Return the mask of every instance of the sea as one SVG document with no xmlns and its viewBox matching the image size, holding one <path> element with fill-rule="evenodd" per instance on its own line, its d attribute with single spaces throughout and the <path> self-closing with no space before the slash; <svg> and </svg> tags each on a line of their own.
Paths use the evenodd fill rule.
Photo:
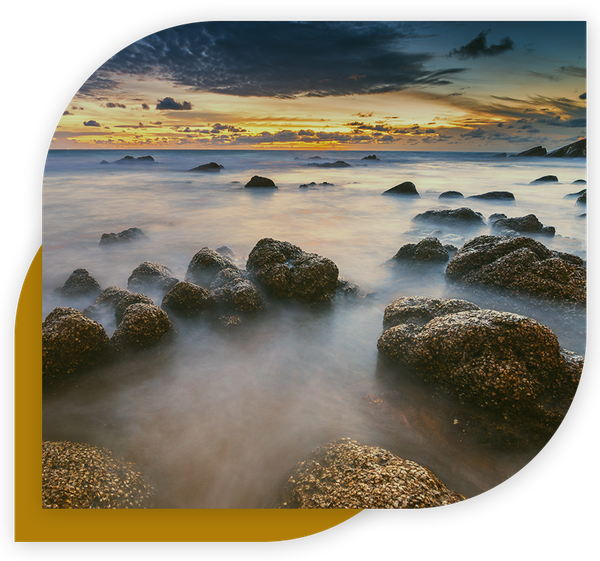
<svg viewBox="0 0 600 561">
<path fill-rule="evenodd" d="M 490 233 L 490 225 L 471 227 L 415 223 L 413 217 L 428 210 L 467 207 L 487 217 L 498 212 L 514 218 L 534 213 L 544 225 L 556 227 L 556 236 L 533 236 L 551 249 L 586 257 L 586 208 L 571 195 L 587 186 L 573 182 L 586 179 L 586 159 L 496 157 L 495 153 L 382 151 L 366 161 L 373 151 L 213 150 L 50 150 L 46 163 L 43 191 L 43 318 L 58 305 L 84 310 L 94 299 L 68 301 L 56 291 L 76 268 L 86 268 L 103 288 L 114 285 L 124 288 L 133 269 L 146 260 L 167 266 L 182 280 L 192 256 L 202 248 L 230 247 L 234 262 L 242 268 L 255 243 L 266 237 L 289 242 L 334 260 L 342 276 L 362 288 L 361 298 L 340 299 L 333 307 L 315 308 L 282 301 L 230 333 L 219 332 L 206 323 L 176 320 L 177 338 L 167 347 L 139 353 L 109 367 L 99 367 L 72 387 L 43 399 L 43 439 L 69 440 L 102 446 L 140 465 L 154 484 L 159 508 L 271 508 L 288 471 L 317 446 L 345 436 L 387 450 L 431 469 L 449 488 L 470 498 L 495 487 L 523 468 L 540 450 L 498 450 L 455 437 L 447 425 L 456 404 L 435 398 L 429 389 L 406 379 L 381 361 L 377 349 L 385 306 L 403 295 L 467 299 L 483 308 L 525 314 L 552 328 L 564 348 L 584 355 L 586 342 L 585 307 L 545 302 L 523 295 L 460 287 L 446 281 L 443 265 L 423 266 L 388 264 L 401 246 L 432 236 L 457 248 L 476 236 Z M 403 408 L 389 424 L 367 404 L 385 391 L 400 395 Z M 140 228 L 148 237 L 128 244 L 99 245 L 100 236 L 132 227 Z M 421 197 L 381 196 L 384 191 L 408 180 L 414 183 Z M 490 201 L 465 198 L 491 191 L 511 191 L 516 201 Z M 255 175 L 273 179 L 278 189 L 246 189 L 245 184 Z M 188 171 L 211 161 L 224 167 L 218 173 Z M 126 156 L 152 156 L 155 162 L 116 163 Z M 443 191 L 460 191 L 465 199 L 437 199 Z M 557 183 L 531 183 L 546 174 L 558 177 Z M 110 337 L 116 326 L 112 316 L 102 322 Z M 337 161 L 345 161 L 350 167 L 319 167 Z M 159 306 L 161 296 L 150 294 Z"/>
</svg>

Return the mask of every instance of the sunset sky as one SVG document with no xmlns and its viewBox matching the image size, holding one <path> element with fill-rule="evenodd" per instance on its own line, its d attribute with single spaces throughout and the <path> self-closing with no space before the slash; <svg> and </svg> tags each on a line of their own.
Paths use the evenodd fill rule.
<svg viewBox="0 0 600 561">
<path fill-rule="evenodd" d="M 111 58 L 89 78 L 66 108 L 53 137 L 51 149 L 113 148 L 146 149 L 293 149 L 521 151 L 539 144 L 551 150 L 586 136 L 586 22 L 491 22 L 230 22 L 189 24 L 158 32 L 132 44 Z"/>
</svg>

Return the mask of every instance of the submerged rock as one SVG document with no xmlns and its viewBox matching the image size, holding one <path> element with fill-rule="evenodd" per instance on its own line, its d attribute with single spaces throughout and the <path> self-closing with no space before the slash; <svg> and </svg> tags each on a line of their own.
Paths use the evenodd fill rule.
<svg viewBox="0 0 600 561">
<path fill-rule="evenodd" d="M 129 243 L 136 240 L 147 237 L 145 233 L 139 228 L 132 227 L 121 232 L 117 233 L 106 233 L 102 234 L 99 245 L 111 245 L 117 243 Z"/>
<path fill-rule="evenodd" d="M 143 262 L 134 270 L 128 279 L 127 288 L 131 291 L 158 290 L 165 293 L 171 289 L 180 280 L 173 276 L 170 268 L 160 264 L 149 262 Z"/>
<path fill-rule="evenodd" d="M 420 197 L 415 185 L 411 181 L 406 181 L 382 193 L 384 195 L 389 194 L 409 196 L 413 196 Z"/>
<path fill-rule="evenodd" d="M 525 444 L 548 439 L 558 427 L 569 407 L 575 393 L 581 372 L 582 358 L 563 355 L 556 336 L 549 328 L 530 318 L 511 313 L 488 310 L 471 310 L 437 316 L 421 326 L 412 323 L 400 323 L 386 329 L 378 341 L 378 349 L 388 360 L 413 372 L 429 384 L 443 390 L 458 399 L 460 403 L 471 407 L 471 414 L 479 426 L 484 440 L 497 441 L 506 445 Z"/>
<path fill-rule="evenodd" d="M 506 191 L 492 191 L 494 192 L 489 192 L 477 195 L 470 196 L 466 198 L 472 199 L 493 200 L 500 200 L 504 201 L 509 200 L 514 201 L 515 199 L 514 195 L 510 192 Z"/>
<path fill-rule="evenodd" d="M 200 286 L 185 281 L 181 281 L 174 285 L 173 287 L 164 297 L 161 305 L 164 310 L 175 315 L 183 317 L 191 317 L 198 316 L 206 312 L 213 310 L 216 306 L 215 300 L 208 290 Z"/>
<path fill-rule="evenodd" d="M 551 226 L 544 226 L 535 215 L 531 214 L 523 217 L 509 218 L 504 217 L 491 219 L 492 229 L 493 234 L 506 230 L 512 230 L 521 233 L 535 233 L 550 236 L 555 236 L 555 228 Z"/>
<path fill-rule="evenodd" d="M 587 190 L 586 190 L 577 198 L 576 202 L 577 204 L 581 204 L 586 205 L 587 201 Z"/>
<path fill-rule="evenodd" d="M 144 294 L 140 293 L 131 293 L 129 292 L 119 300 L 115 306 L 114 311 L 115 319 L 117 326 L 121 323 L 125 312 L 128 307 L 134 304 L 143 303 L 153 305 L 154 303 L 152 299 L 148 296 Z"/>
<path fill-rule="evenodd" d="M 343 161 L 337 161 L 333 163 L 326 162 L 324 163 L 314 163 L 306 164 L 309 166 L 325 168 L 342 168 L 351 167 L 351 165 Z"/>
<path fill-rule="evenodd" d="M 464 198 L 463 194 L 457 191 L 445 191 L 438 196 L 438 199 L 449 199 Z"/>
<path fill-rule="evenodd" d="M 269 238 L 262 238 L 255 246 L 249 254 L 246 267 L 251 277 L 277 297 L 291 298 L 306 302 L 315 302 L 327 300 L 335 293 L 339 272 L 334 262 L 327 258 L 314 254 L 305 252 L 297 246 L 285 241 L 279 241 Z"/>
<path fill-rule="evenodd" d="M 156 163 L 153 157 L 149 155 L 135 158 L 135 157 L 128 155 L 123 158 L 114 162 L 114 163 L 118 164 L 129 163 Z"/>
<path fill-rule="evenodd" d="M 157 306 L 146 303 L 136 303 L 128 306 L 125 311 L 121 322 L 110 340 L 111 347 L 117 352 L 143 350 L 154 346 L 161 342 L 166 336 L 174 332 L 174 327 L 166 312 Z"/>
<path fill-rule="evenodd" d="M 257 176 L 253 176 L 250 180 L 245 186 L 247 188 L 253 188 L 257 187 L 258 188 L 263 187 L 278 188 L 275 184 L 271 179 L 263 177 Z"/>
<path fill-rule="evenodd" d="M 451 210 L 430 210 L 415 216 L 412 220 L 414 222 L 430 222 L 451 225 L 484 225 L 485 222 L 482 214 L 465 207 Z"/>
<path fill-rule="evenodd" d="M 238 267 L 227 257 L 207 247 L 202 247 L 192 258 L 189 264 L 185 277 L 186 281 L 208 288 L 215 279 L 218 273 L 224 269 L 231 269 L 238 270 Z"/>
<path fill-rule="evenodd" d="M 530 185 L 534 184 L 543 183 L 558 182 L 558 178 L 556 176 L 552 175 L 548 175 L 539 178 L 531 182 L 530 181 Z"/>
<path fill-rule="evenodd" d="M 407 244 L 401 247 L 391 260 L 398 261 L 408 260 L 418 262 L 447 262 L 450 257 L 448 250 L 444 247 L 438 239 L 434 237 L 428 237 L 415 244 Z"/>
<path fill-rule="evenodd" d="M 219 172 L 225 167 L 214 162 L 209 163 L 205 164 L 196 167 L 187 171 L 194 172 Z"/>
<path fill-rule="evenodd" d="M 70 375 L 90 366 L 97 364 L 103 360 L 108 349 L 108 337 L 103 327 L 98 323 L 72 308 L 60 307 L 54 309 L 45 319 L 42 325 L 42 383 L 44 387 L 58 386 L 68 379 Z"/>
<path fill-rule="evenodd" d="M 585 265 L 582 259 L 574 255 L 552 251 L 539 242 L 528 237 L 488 236 L 480 236 L 464 244 L 450 261 L 446 269 L 447 280 L 469 285 L 484 285 L 498 287 L 548 298 L 583 303 L 586 299 L 586 274 Z"/>
<path fill-rule="evenodd" d="M 463 496 L 450 490 L 429 470 L 412 461 L 404 460 L 382 448 L 367 446 L 350 439 L 344 438 L 316 449 L 293 468 L 279 494 L 278 503 L 279 508 L 349 508 L 353 509 L 376 508 L 425 508 L 450 504 L 466 500 Z"/>
<path fill-rule="evenodd" d="M 98 295 L 102 290 L 97 280 L 85 269 L 76 269 L 65 282 L 63 286 L 58 289 L 60 293 L 64 296 L 72 298 L 76 298 L 94 296 Z"/>
</svg>

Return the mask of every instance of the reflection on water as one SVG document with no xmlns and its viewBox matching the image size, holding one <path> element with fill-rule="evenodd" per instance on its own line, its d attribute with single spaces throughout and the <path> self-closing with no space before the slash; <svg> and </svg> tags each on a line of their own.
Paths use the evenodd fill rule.
<svg viewBox="0 0 600 561">
<path fill-rule="evenodd" d="M 585 221 L 577 217 L 586 210 L 563 196 L 581 189 L 572 181 L 585 178 L 585 164 L 578 161 L 494 159 L 474 154 L 380 153 L 381 162 L 362 162 L 363 152 L 320 153 L 324 161 L 346 160 L 352 168 L 324 169 L 307 167 L 309 152 L 150 151 L 159 164 L 133 167 L 98 165 L 101 160 L 115 161 L 126 154 L 116 151 L 50 152 L 44 184 L 44 317 L 56 306 L 69 304 L 82 310 L 90 301 L 66 303 L 53 293 L 75 268 L 85 267 L 103 286 L 125 286 L 132 270 L 145 260 L 167 265 L 182 279 L 192 256 L 202 247 L 230 246 L 240 267 L 256 242 L 263 237 L 285 240 L 335 260 L 342 275 L 366 288 L 372 294 L 356 303 L 340 301 L 332 310 L 308 310 L 289 304 L 275 305 L 236 333 L 220 334 L 199 323 L 178 323 L 179 338 L 172 346 L 140 354 L 109 368 L 98 369 L 77 387 L 44 401 L 44 438 L 77 440 L 102 445 L 141 463 L 157 484 L 160 507 L 267 507 L 285 471 L 316 446 L 345 435 L 371 445 L 380 445 L 430 468 L 451 488 L 470 497 L 500 483 L 528 462 L 536 451 L 512 453 L 487 450 L 457 439 L 450 429 L 453 404 L 378 364 L 376 342 L 382 330 L 383 309 L 394 299 L 406 295 L 457 297 L 473 301 L 482 307 L 517 312 L 551 326 L 564 347 L 583 354 L 585 350 L 585 311 L 575 306 L 542 304 L 523 297 L 461 288 L 445 283 L 444 267 L 382 267 L 402 245 L 433 234 L 443 242 L 459 246 L 472 237 L 489 232 L 489 227 L 468 230 L 410 223 L 413 216 L 428 209 L 467 206 L 486 216 L 499 211 L 510 217 L 535 213 L 544 224 L 556 227 L 557 237 L 539 239 L 551 248 L 585 256 Z M 142 228 L 150 238 L 137 243 L 107 248 L 97 247 L 102 232 L 117 232 L 132 226 Z M 517 203 L 495 203 L 472 199 L 437 202 L 438 194 L 453 189 L 467 196 L 494 190 L 512 191 Z M 365 405 L 364 395 L 393 391 L 399 408 L 387 420 Z M 413 181 L 422 196 L 414 200 L 380 196 L 383 191 L 404 181 Z M 255 191 L 242 188 L 254 174 L 272 178 L 280 189 Z M 220 174 L 199 175 L 184 171 L 212 160 L 226 167 Z M 559 176 L 559 184 L 529 185 L 530 181 L 549 173 Z M 334 184 L 304 190 L 297 187 L 309 182 Z M 115 326 L 108 317 L 104 325 L 110 334 Z"/>
</svg>

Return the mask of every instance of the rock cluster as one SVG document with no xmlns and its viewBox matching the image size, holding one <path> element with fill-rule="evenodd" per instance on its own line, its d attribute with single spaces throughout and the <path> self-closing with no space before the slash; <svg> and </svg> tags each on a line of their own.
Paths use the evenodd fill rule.
<svg viewBox="0 0 600 561">
<path fill-rule="evenodd" d="M 383 448 L 366 446 L 348 438 L 344 438 L 316 449 L 292 470 L 280 493 L 279 508 L 319 508 L 372 509 L 377 508 L 400 509 L 425 508 L 451 504 L 462 501 L 465 497 L 448 489 L 431 471 L 414 462 L 402 459 Z"/>
</svg>

